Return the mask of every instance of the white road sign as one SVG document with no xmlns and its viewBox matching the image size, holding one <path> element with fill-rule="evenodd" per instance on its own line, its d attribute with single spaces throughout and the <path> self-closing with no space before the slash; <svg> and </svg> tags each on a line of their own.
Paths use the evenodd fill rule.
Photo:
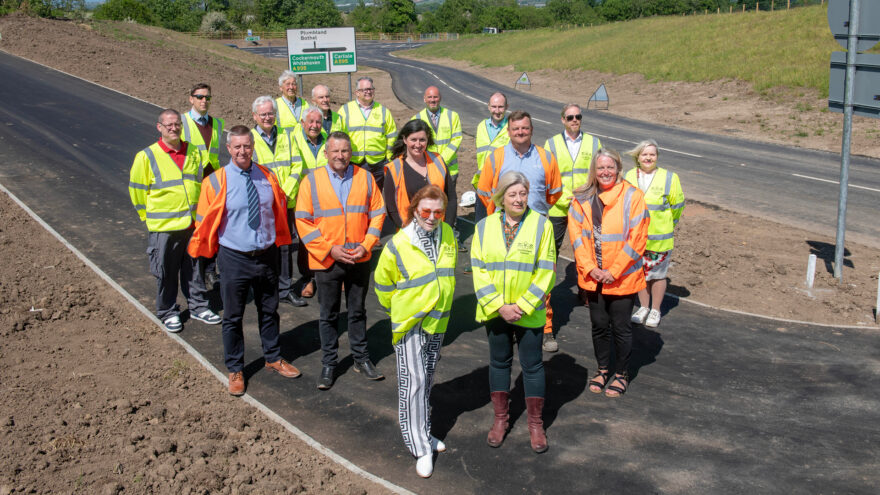
<svg viewBox="0 0 880 495">
<path fill-rule="evenodd" d="M 288 29 L 287 35 L 290 70 L 298 74 L 334 73 L 357 72 L 356 55 L 355 32 L 353 27 L 336 28 Z"/>
</svg>

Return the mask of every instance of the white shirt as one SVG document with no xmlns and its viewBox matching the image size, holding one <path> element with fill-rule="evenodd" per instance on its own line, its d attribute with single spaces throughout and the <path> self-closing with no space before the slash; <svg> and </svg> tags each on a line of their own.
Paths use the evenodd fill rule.
<svg viewBox="0 0 880 495">
<path fill-rule="evenodd" d="M 638 186 L 641 191 L 646 192 L 650 185 L 653 179 L 657 169 L 656 168 L 650 173 L 646 173 L 640 169 L 637 171 L 638 181 Z"/>
<path fill-rule="evenodd" d="M 569 152 L 572 162 L 576 160 L 581 146 L 583 133 L 579 133 L 577 138 L 573 140 L 570 137 L 567 132 L 563 132 L 563 136 Z"/>
</svg>

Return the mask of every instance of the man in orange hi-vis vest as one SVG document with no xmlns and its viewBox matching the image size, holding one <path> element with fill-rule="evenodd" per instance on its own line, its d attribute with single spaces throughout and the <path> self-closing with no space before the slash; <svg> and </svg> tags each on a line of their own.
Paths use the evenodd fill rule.
<svg viewBox="0 0 880 495">
<path fill-rule="evenodd" d="M 331 389 L 338 358 L 338 333 L 337 326 L 343 286 L 345 288 L 349 342 L 354 361 L 354 370 L 371 380 L 380 380 L 384 378 L 369 359 L 367 348 L 365 302 L 369 281 L 371 251 L 378 243 L 385 216 L 385 208 L 382 194 L 370 172 L 351 163 L 352 151 L 350 138 L 343 132 L 336 131 L 328 136 L 325 147 L 328 164 L 313 170 L 302 181 L 297 198 L 296 213 L 296 228 L 308 252 L 309 267 L 314 271 L 320 308 L 319 331 L 323 355 L 322 370 L 317 386 L 322 390 Z"/>
</svg>

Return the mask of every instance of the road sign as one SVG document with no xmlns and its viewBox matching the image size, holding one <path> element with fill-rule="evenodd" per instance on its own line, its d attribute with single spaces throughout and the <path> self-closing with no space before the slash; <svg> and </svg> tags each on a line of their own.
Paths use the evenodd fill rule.
<svg viewBox="0 0 880 495">
<path fill-rule="evenodd" d="M 872 0 L 861 0 L 859 4 L 859 25 L 856 30 L 858 37 L 856 52 L 867 51 L 880 41 L 880 1 Z M 827 12 L 829 27 L 835 39 L 844 49 L 848 49 L 848 36 L 850 13 L 850 0 L 830 0 Z"/>
<path fill-rule="evenodd" d="M 522 74 L 515 83 L 515 87 L 518 85 L 525 85 L 529 86 L 529 90 L 531 87 L 531 83 L 528 76 L 526 72 L 523 72 Z"/>
<path fill-rule="evenodd" d="M 598 108 L 598 103 L 605 102 L 605 109 L 608 109 L 610 102 L 606 87 L 603 82 L 600 85 L 588 101 L 587 108 L 589 109 L 591 103 L 596 102 Z"/>
<path fill-rule="evenodd" d="M 337 28 L 287 29 L 287 35 L 290 70 L 298 74 L 335 73 L 357 72 L 357 63 L 354 27 Z"/>
<path fill-rule="evenodd" d="M 854 114 L 867 117 L 880 118 L 880 54 L 866 54 L 858 53 L 856 57 L 852 105 Z M 829 110 L 842 114 L 844 107 L 844 100 L 846 65 L 846 52 L 832 52 L 831 57 L 831 66 L 829 82 Z"/>
<path fill-rule="evenodd" d="M 260 36 L 247 36 L 245 39 L 246 41 L 251 42 L 258 42 L 261 40 Z"/>
</svg>

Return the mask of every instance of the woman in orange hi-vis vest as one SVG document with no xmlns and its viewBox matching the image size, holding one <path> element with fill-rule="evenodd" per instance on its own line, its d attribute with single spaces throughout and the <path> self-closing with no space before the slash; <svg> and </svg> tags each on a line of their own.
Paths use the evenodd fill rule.
<svg viewBox="0 0 880 495">
<path fill-rule="evenodd" d="M 428 152 L 427 148 L 433 144 L 432 132 L 428 124 L 421 120 L 411 120 L 401 128 L 392 149 L 392 160 L 385 165 L 385 176 L 383 193 L 387 214 L 397 230 L 403 227 L 410 219 L 406 218 L 411 198 L 426 185 L 432 184 L 438 186 L 448 197 L 452 190 L 451 179 L 444 161 L 438 154 Z M 445 213 L 445 220 L 453 226 L 456 213 L 456 201 L 449 201 Z"/>
<path fill-rule="evenodd" d="M 599 369 L 589 382 L 589 390 L 594 393 L 601 393 L 604 388 L 607 397 L 618 397 L 626 392 L 629 378 L 628 366 L 632 345 L 632 331 L 630 319 L 636 293 L 646 287 L 642 258 L 646 245 L 650 219 L 643 193 L 624 180 L 621 159 L 616 151 L 603 148 L 593 157 L 586 184 L 574 190 L 574 196 L 569 210 L 568 229 L 574 252 L 582 298 L 589 302 L 593 345 Z M 615 351 L 615 371 L 611 378 L 612 337 Z"/>
</svg>

